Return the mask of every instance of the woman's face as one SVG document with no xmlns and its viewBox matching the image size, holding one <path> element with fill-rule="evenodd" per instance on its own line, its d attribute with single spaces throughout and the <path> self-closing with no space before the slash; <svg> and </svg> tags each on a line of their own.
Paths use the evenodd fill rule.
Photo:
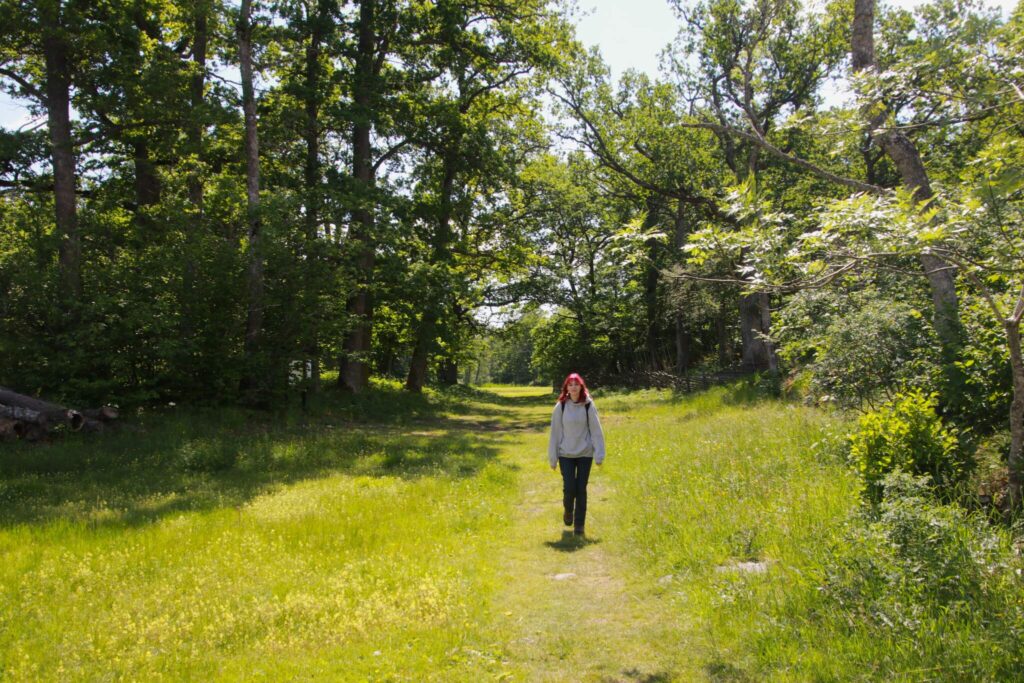
<svg viewBox="0 0 1024 683">
<path fill-rule="evenodd" d="M 569 394 L 571 398 L 574 402 L 578 402 L 582 388 L 581 383 L 575 380 L 570 380 L 567 385 L 567 389 Z"/>
</svg>

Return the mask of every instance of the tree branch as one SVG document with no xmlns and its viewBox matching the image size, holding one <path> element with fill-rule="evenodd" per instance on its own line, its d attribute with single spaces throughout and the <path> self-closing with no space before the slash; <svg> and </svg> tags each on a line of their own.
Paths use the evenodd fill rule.
<svg viewBox="0 0 1024 683">
<path fill-rule="evenodd" d="M 411 140 L 407 138 L 393 146 L 384 153 L 380 157 L 372 166 L 373 173 L 375 174 L 382 165 L 390 159 L 396 156 L 399 151 L 410 144 Z"/>
<path fill-rule="evenodd" d="M 20 85 L 25 91 L 45 105 L 47 100 L 45 93 L 29 81 L 15 72 L 5 68 L 0 68 L 0 76 L 6 76 Z"/>
<path fill-rule="evenodd" d="M 757 135 L 723 125 L 706 122 L 696 122 L 692 123 L 678 123 L 680 127 L 710 130 L 722 135 L 736 136 L 753 143 L 773 155 L 808 171 L 826 180 L 860 191 L 876 195 L 888 194 L 889 190 L 872 184 L 841 176 L 826 170 L 804 159 L 788 154 Z"/>
</svg>

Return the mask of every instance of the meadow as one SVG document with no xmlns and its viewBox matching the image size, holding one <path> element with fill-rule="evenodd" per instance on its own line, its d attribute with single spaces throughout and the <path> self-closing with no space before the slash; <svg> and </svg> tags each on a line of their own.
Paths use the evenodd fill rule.
<svg viewBox="0 0 1024 683">
<path fill-rule="evenodd" d="M 857 480 L 836 447 L 845 422 L 819 410 L 765 398 L 741 384 L 689 396 L 656 391 L 596 395 L 608 441 L 608 459 L 591 477 L 587 538 L 577 540 L 560 525 L 560 477 L 546 468 L 546 430 L 554 397 L 546 388 L 488 387 L 407 396 L 396 386 L 378 383 L 366 397 L 324 396 L 308 412 L 288 411 L 272 416 L 242 411 L 166 409 L 132 416 L 114 433 L 37 445 L 3 445 L 0 460 L 0 679 L 16 681 L 167 680 L 435 680 L 444 681 L 935 680 L 997 678 L 1022 660 L 1014 638 L 1022 592 L 1008 535 L 991 533 L 985 562 L 1002 561 L 999 571 L 982 572 L 976 598 L 1004 612 L 975 620 L 968 609 L 947 611 L 946 630 L 924 612 L 909 630 L 886 626 L 834 590 L 854 545 L 861 518 Z M 971 520 L 947 519 L 952 534 Z M 975 668 L 950 668 L 953 656 Z"/>
</svg>

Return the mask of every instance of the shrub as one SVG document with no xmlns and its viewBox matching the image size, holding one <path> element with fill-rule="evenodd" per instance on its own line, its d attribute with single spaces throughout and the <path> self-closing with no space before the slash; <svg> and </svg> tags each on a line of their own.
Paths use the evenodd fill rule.
<svg viewBox="0 0 1024 683">
<path fill-rule="evenodd" d="M 1010 671 L 1019 670 L 1022 652 L 1019 636 L 1024 624 L 1024 596 L 1018 577 L 1021 566 L 1008 533 L 989 525 L 981 515 L 969 513 L 955 504 L 939 504 L 930 493 L 931 480 L 895 471 L 881 480 L 882 499 L 877 511 L 850 524 L 841 540 L 830 547 L 824 573 L 822 614 L 834 617 L 833 627 L 845 633 L 854 622 L 861 647 L 851 647 L 846 656 L 874 658 L 869 648 L 885 649 L 888 660 L 880 671 L 932 667 L 937 671 L 959 671 L 958 680 L 1005 680 Z"/>
<path fill-rule="evenodd" d="M 894 300 L 891 293 L 870 289 L 858 292 L 811 292 L 798 294 L 781 312 L 774 334 L 781 345 L 780 356 L 785 365 L 793 370 L 805 368 L 811 373 L 805 380 L 813 394 L 846 407 L 859 408 L 865 404 L 874 407 L 874 401 L 894 398 L 896 392 L 909 388 L 931 386 L 938 374 L 936 350 L 939 346 L 924 316 L 910 304 Z"/>
<path fill-rule="evenodd" d="M 1012 398 L 1012 376 L 1010 368 L 1009 353 L 1002 327 L 994 323 L 986 304 L 980 297 L 967 293 L 962 297 L 961 318 L 964 328 L 964 344 L 960 352 L 961 359 L 945 373 L 942 390 L 944 414 L 962 424 L 969 424 L 975 432 L 986 433 L 1005 426 Z"/>
<path fill-rule="evenodd" d="M 972 458 L 974 466 L 970 482 L 969 493 L 986 497 L 975 502 L 983 504 L 993 504 L 997 508 L 1001 507 L 1002 502 L 999 498 L 1006 492 L 1009 474 L 1007 463 L 1011 438 L 1009 430 L 1002 430 L 978 440 Z"/>
<path fill-rule="evenodd" d="M 605 369 L 609 358 L 614 356 L 610 340 L 606 334 L 597 333 L 589 336 L 580 335 L 578 326 L 563 316 L 555 315 L 537 324 L 531 331 L 533 349 L 530 364 L 534 375 L 547 383 L 560 383 L 569 372 L 578 372 L 587 378 L 589 385 L 599 385 L 601 376 L 606 374 Z"/>
<path fill-rule="evenodd" d="M 897 470 L 919 475 L 929 475 L 937 487 L 942 489 L 963 478 L 966 468 L 955 430 L 945 427 L 936 412 L 937 396 L 917 390 L 898 396 L 877 410 L 866 413 L 859 419 L 859 429 L 850 436 L 850 452 L 863 480 L 868 498 L 877 502 L 881 496 L 880 484 L 885 475 Z"/>
</svg>

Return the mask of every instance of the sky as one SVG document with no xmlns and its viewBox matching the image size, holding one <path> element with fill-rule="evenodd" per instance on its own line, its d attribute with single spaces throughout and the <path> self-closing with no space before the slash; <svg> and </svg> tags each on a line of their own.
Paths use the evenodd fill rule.
<svg viewBox="0 0 1024 683">
<path fill-rule="evenodd" d="M 577 34 L 581 41 L 588 46 L 597 45 L 606 61 L 612 69 L 612 78 L 617 78 L 626 70 L 631 68 L 646 72 L 654 77 L 658 74 L 659 54 L 675 37 L 679 24 L 668 0 L 578 0 L 580 10 L 588 15 L 577 23 Z M 984 6 L 1000 8 L 1005 18 L 1016 5 L 1018 0 L 983 0 Z M 888 0 L 888 4 L 910 9 L 923 4 L 922 0 Z"/>
<path fill-rule="evenodd" d="M 659 53 L 673 40 L 679 24 L 667 0 L 578 0 L 580 12 L 584 15 L 578 22 L 577 35 L 588 46 L 596 45 L 611 68 L 613 78 L 618 78 L 625 70 L 633 68 L 654 76 L 658 75 Z M 0 93 L 0 127 L 16 128 L 30 121 L 26 109 Z M 1018 0 L 985 0 L 986 5 L 1002 8 L 1005 17 Z M 921 0 L 889 0 L 894 4 L 906 7 L 916 6 Z"/>
<path fill-rule="evenodd" d="M 612 78 L 616 79 L 629 69 L 635 69 L 656 76 L 658 72 L 659 54 L 675 37 L 679 23 L 667 0 L 579 0 L 580 10 L 586 14 L 577 24 L 577 37 L 589 47 L 596 45 L 612 70 Z"/>
</svg>

